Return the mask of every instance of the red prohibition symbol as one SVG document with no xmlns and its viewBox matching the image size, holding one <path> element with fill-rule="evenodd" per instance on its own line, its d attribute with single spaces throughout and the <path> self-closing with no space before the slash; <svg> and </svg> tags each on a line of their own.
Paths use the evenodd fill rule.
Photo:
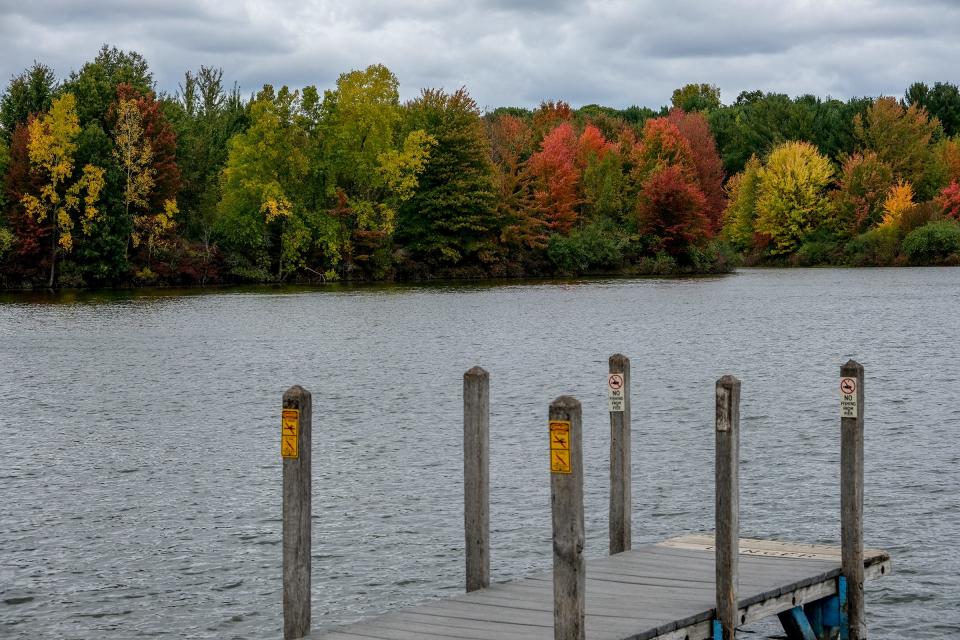
<svg viewBox="0 0 960 640">
<path fill-rule="evenodd" d="M 609 378 L 609 387 L 614 390 L 618 390 L 622 388 L 623 384 L 623 377 L 619 374 L 612 374 Z"/>
<path fill-rule="evenodd" d="M 854 379 L 846 378 L 841 380 L 840 387 L 841 392 L 848 395 L 851 395 L 856 392 L 856 383 Z"/>
</svg>

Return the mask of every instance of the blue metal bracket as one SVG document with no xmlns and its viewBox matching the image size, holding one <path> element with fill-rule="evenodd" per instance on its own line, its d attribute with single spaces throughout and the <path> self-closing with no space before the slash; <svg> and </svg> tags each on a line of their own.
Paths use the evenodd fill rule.
<svg viewBox="0 0 960 640">
<path fill-rule="evenodd" d="M 848 608 L 848 602 L 847 581 L 845 577 L 841 575 L 838 579 L 838 596 L 839 604 L 838 611 L 840 635 L 840 640 L 849 640 L 850 631 L 849 631 Z"/>
<path fill-rule="evenodd" d="M 788 640 L 819 640 L 806 615 L 803 607 L 796 606 L 777 615 L 787 635 Z"/>
<path fill-rule="evenodd" d="M 723 640 L 723 632 L 721 622 L 717 619 L 712 620 L 712 628 L 713 634 L 712 636 L 713 640 Z"/>
</svg>

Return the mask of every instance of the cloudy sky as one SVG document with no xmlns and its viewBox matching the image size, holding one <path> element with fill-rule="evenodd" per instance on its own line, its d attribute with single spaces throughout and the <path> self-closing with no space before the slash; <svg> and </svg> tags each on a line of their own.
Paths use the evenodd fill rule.
<svg viewBox="0 0 960 640">
<path fill-rule="evenodd" d="M 424 86 L 454 88 L 465 84 L 481 106 L 534 105 L 545 99 L 564 99 L 577 106 L 593 102 L 620 107 L 636 104 L 656 107 L 668 102 L 673 88 L 695 81 L 719 85 L 724 103 L 732 101 L 741 90 L 760 89 L 791 94 L 812 93 L 846 98 L 855 95 L 900 95 L 913 80 L 960 82 L 960 0 L 385 0 L 0 0 L 0 76 L 4 81 L 37 60 L 52 66 L 62 78 L 94 56 L 103 42 L 146 55 L 160 90 L 174 91 L 184 71 L 204 64 L 223 67 L 226 79 L 238 82 L 245 94 L 265 83 L 329 87 L 341 72 L 379 62 L 387 65 L 400 79 L 402 98 L 411 98 Z"/>
</svg>

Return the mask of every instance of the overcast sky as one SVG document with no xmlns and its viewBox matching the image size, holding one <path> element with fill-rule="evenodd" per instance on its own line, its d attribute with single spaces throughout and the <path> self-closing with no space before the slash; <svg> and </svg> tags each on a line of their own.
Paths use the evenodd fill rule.
<svg viewBox="0 0 960 640">
<path fill-rule="evenodd" d="M 160 90 L 175 91 L 184 71 L 204 64 L 223 67 L 227 81 L 237 81 L 246 94 L 265 83 L 330 87 L 341 72 L 383 62 L 399 77 L 402 99 L 414 97 L 425 86 L 453 89 L 465 84 L 482 108 L 510 105 L 533 106 L 546 99 L 563 99 L 577 106 L 595 102 L 620 108 L 634 104 L 656 107 L 668 103 L 673 88 L 695 81 L 719 85 L 723 101 L 729 104 L 742 89 L 842 97 L 858 95 L 899 95 L 915 80 L 960 82 L 960 0 L 622 0 L 612 1 L 536 0 L 295 0 L 0 0 L 0 77 L 5 81 L 37 60 L 52 66 L 61 78 L 93 57 L 103 42 L 140 52 L 148 59 Z"/>
</svg>

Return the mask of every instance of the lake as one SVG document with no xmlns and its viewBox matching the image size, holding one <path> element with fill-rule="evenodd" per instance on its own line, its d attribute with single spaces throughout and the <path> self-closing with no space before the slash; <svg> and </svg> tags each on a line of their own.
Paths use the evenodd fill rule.
<svg viewBox="0 0 960 640">
<path fill-rule="evenodd" d="M 313 602 L 314 630 L 352 621 L 395 607 L 462 591 L 462 372 L 477 364 L 491 373 L 491 576 L 499 582 L 551 567 L 551 522 L 545 432 L 548 403 L 559 394 L 572 394 L 583 402 L 587 559 L 607 553 L 607 357 L 621 351 L 632 359 L 634 544 L 713 527 L 714 382 L 726 372 L 742 378 L 741 534 L 812 542 L 839 543 L 839 365 L 853 357 L 865 366 L 865 544 L 891 552 L 895 574 L 867 585 L 867 618 L 873 639 L 960 637 L 960 268 L 895 269 L 744 269 L 727 276 L 681 279 L 625 279 L 428 285 L 0 295 L 0 638 L 280 638 L 281 570 L 279 416 L 282 391 L 297 383 L 313 392 L 314 438 Z M 755 637 L 768 637 L 777 627 L 759 626 Z"/>
</svg>

